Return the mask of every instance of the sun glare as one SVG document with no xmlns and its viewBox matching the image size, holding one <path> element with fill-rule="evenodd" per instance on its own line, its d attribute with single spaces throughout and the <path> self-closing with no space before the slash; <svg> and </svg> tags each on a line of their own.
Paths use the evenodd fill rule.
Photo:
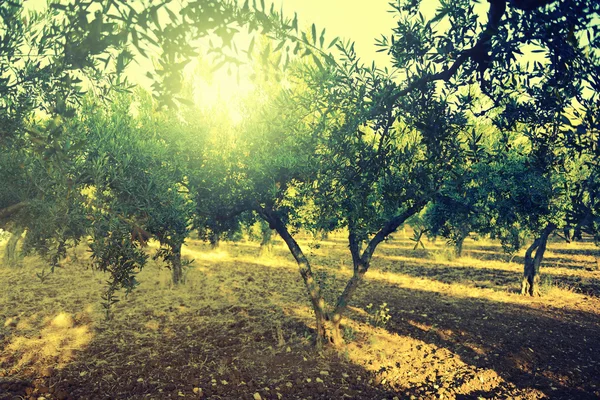
<svg viewBox="0 0 600 400">
<path fill-rule="evenodd" d="M 195 104 L 202 109 L 212 109 L 222 111 L 229 116 L 230 121 L 234 124 L 240 123 L 243 119 L 242 108 L 242 102 L 254 91 L 254 86 L 249 79 L 242 78 L 238 79 L 234 73 L 229 74 L 226 70 L 217 70 L 212 75 L 210 79 L 196 76 L 194 80 L 194 92 L 193 96 Z"/>
</svg>

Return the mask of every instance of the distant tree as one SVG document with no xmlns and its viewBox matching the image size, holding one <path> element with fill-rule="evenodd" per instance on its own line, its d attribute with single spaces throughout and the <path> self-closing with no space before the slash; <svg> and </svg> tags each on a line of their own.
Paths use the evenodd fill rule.
<svg viewBox="0 0 600 400">
<path fill-rule="evenodd" d="M 519 231 L 530 231 L 536 238 L 526 253 L 523 293 L 537 294 L 536 281 L 548 236 L 556 227 L 565 225 L 565 214 L 570 213 L 572 225 L 581 226 L 575 220 L 585 220 L 585 211 L 574 216 L 573 209 L 585 210 L 573 200 L 576 184 L 572 171 L 566 171 L 562 166 L 577 163 L 580 155 L 593 153 L 597 122 L 594 116 L 597 111 L 600 57 L 597 20 L 600 10 L 600 3 L 588 0 L 570 1 L 519 1 L 489 0 L 487 21 L 481 22 L 474 2 L 442 2 L 433 17 L 427 21 L 419 11 L 420 1 L 403 1 L 393 6 L 398 14 L 398 24 L 392 37 L 383 36 L 378 44 L 392 56 L 394 64 L 405 78 L 391 97 L 399 100 L 429 82 L 438 82 L 439 90 L 455 91 L 457 107 L 478 120 L 488 118 L 500 132 L 499 144 L 509 144 L 504 139 L 514 132 L 521 136 L 529 145 L 524 155 L 513 153 L 500 155 L 490 166 L 473 167 L 480 176 L 471 176 L 494 195 L 472 198 L 478 193 L 472 186 L 469 195 L 461 186 L 462 176 L 442 190 L 433 209 L 439 225 L 444 220 L 453 226 L 446 234 L 459 239 L 472 223 L 481 227 L 487 218 L 480 218 L 489 211 L 489 233 L 501 238 L 504 244 L 516 244 Z M 591 199 L 581 189 L 579 198 Z"/>
</svg>

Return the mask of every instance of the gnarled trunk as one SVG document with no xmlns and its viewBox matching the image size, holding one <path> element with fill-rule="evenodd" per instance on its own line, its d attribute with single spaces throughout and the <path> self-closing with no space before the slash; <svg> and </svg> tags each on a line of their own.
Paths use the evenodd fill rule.
<svg viewBox="0 0 600 400">
<path fill-rule="evenodd" d="M 211 232 L 209 239 L 210 247 L 213 249 L 215 249 L 219 247 L 220 242 L 220 238 L 219 234 L 215 233 L 216 232 Z"/>
<path fill-rule="evenodd" d="M 173 245 L 173 252 L 172 257 L 170 261 L 172 273 L 172 278 L 173 284 L 177 285 L 181 283 L 183 278 L 183 273 L 181 259 L 181 244 Z"/>
<path fill-rule="evenodd" d="M 331 314 L 325 312 L 325 301 L 322 295 L 320 287 L 314 276 L 309 262 L 299 245 L 291 235 L 283 222 L 274 210 L 258 206 L 256 210 L 263 219 L 268 223 L 270 228 L 276 230 L 288 247 L 298 265 L 304 282 L 315 314 L 317 335 L 316 340 L 317 348 L 321 348 L 326 343 L 336 346 L 342 345 L 344 343 L 341 331 L 341 321 L 350 299 L 361 282 L 370 265 L 375 249 L 386 237 L 392 233 L 411 216 L 418 212 L 427 204 L 426 200 L 418 202 L 390 220 L 381 228 L 369 242 L 362 254 L 357 236 L 351 225 L 349 235 L 350 250 L 353 258 L 354 272 L 353 276 L 348 282 L 343 292 L 339 297 L 334 310 Z"/>
<path fill-rule="evenodd" d="M 540 296 L 540 268 L 547 245 L 548 237 L 557 226 L 551 223 L 546 226 L 546 228 L 541 233 L 540 237 L 536 238 L 529 248 L 526 251 L 524 263 L 524 274 L 522 282 L 521 295 Z M 535 256 L 531 256 L 535 250 Z"/>
<path fill-rule="evenodd" d="M 341 323 L 343 315 L 347 308 L 349 301 L 361 282 L 368 267 L 364 268 L 356 268 L 353 277 L 348 282 L 342 293 L 338 298 L 335 309 L 331 315 L 331 328 L 332 332 L 331 335 L 335 343 L 336 339 L 340 344 L 344 342 L 343 341 L 341 330 Z"/>
<path fill-rule="evenodd" d="M 5 248 L 4 259 L 6 265 L 13 266 L 17 260 L 18 256 L 17 247 L 18 247 L 18 243 L 22 237 L 24 229 L 20 227 L 15 227 L 9 239 L 6 244 Z"/>
<path fill-rule="evenodd" d="M 311 302 L 312 307 L 315 314 L 316 324 L 316 342 L 317 348 L 322 348 L 324 344 L 328 341 L 328 325 L 327 323 L 329 319 L 325 310 L 325 301 L 322 295 L 320 287 L 313 274 L 311 266 L 299 245 L 289 232 L 287 228 L 276 212 L 270 209 L 259 207 L 257 210 L 259 214 L 269 225 L 270 228 L 276 230 L 288 247 L 297 263 Z"/>
</svg>

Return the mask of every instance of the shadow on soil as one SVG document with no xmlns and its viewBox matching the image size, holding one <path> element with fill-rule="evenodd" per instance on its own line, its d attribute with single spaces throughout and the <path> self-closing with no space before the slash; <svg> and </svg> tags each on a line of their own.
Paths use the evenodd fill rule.
<svg viewBox="0 0 600 400">
<path fill-rule="evenodd" d="M 458 355 L 467 363 L 483 368 L 493 369 L 505 379 L 521 388 L 536 388 L 552 398 L 574 399 L 597 398 L 597 391 L 600 386 L 600 337 L 597 332 L 600 321 L 597 315 L 584 312 L 568 311 L 548 307 L 543 309 L 497 302 L 483 299 L 459 298 L 438 293 L 400 288 L 368 281 L 373 296 L 364 302 L 385 302 L 398 308 L 392 311 L 392 321 L 387 327 L 389 331 L 443 347 Z M 486 397 L 490 395 L 472 393 L 473 398 Z M 357 306 L 367 306 L 363 303 Z"/>
<path fill-rule="evenodd" d="M 293 310 L 307 310 L 308 303 L 296 269 L 275 268 L 243 260 L 243 266 L 231 271 L 231 265 L 217 260 L 201 262 L 210 272 L 226 279 L 231 274 L 239 274 L 239 284 L 211 307 L 188 304 L 174 304 L 157 313 L 133 315 L 119 322 L 98 323 L 94 338 L 86 350 L 77 353 L 77 361 L 44 377 L 35 377 L 35 385 L 54 398 L 71 399 L 144 398 L 148 396 L 164 398 L 199 397 L 198 387 L 204 398 L 253 399 L 256 392 L 265 398 L 309 398 L 353 398 L 362 399 L 405 397 L 428 398 L 435 395 L 435 381 L 412 386 L 407 380 L 400 391 L 370 382 L 377 381 L 377 374 L 349 361 L 340 353 L 315 355 L 311 342 L 312 315 L 294 314 Z M 553 399 L 598 399 L 600 384 L 600 337 L 598 330 L 600 319 L 597 314 L 538 305 L 524 305 L 472 297 L 463 297 L 399 286 L 373 278 L 369 274 L 351 305 L 363 310 L 371 303 L 389 305 L 391 320 L 386 326 L 387 332 L 441 348 L 458 357 L 470 368 L 493 370 L 507 382 L 525 390 L 535 389 Z M 496 282 L 505 286 L 520 281 L 518 274 L 498 269 L 480 269 L 458 274 L 454 267 L 392 264 L 391 273 L 424 278 L 445 283 Z M 339 294 L 346 280 L 338 272 L 349 264 L 331 248 L 326 258 L 345 265 L 321 265 L 317 268 L 320 276 L 330 280 L 326 288 L 328 297 Z M 493 389 L 479 389 L 456 394 L 456 398 L 467 399 L 510 397 L 508 393 Z M 364 323 L 366 315 L 351 311 L 349 319 Z M 198 287 L 198 292 L 216 290 L 210 287 Z M 127 304 L 122 302 L 120 312 L 127 312 Z M 289 258 L 283 249 L 275 252 Z M 316 263 L 326 260 L 317 254 Z M 23 386 L 12 392 L 21 393 Z"/>
</svg>

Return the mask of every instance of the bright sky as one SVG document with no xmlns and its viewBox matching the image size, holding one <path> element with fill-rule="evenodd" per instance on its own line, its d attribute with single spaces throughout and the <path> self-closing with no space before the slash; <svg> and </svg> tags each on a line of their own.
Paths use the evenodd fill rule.
<svg viewBox="0 0 600 400">
<path fill-rule="evenodd" d="M 388 12 L 390 8 L 388 0 L 277 0 L 273 2 L 277 11 L 283 7 L 284 14 L 291 18 L 297 12 L 299 28 L 310 31 L 310 26 L 314 23 L 320 35 L 322 28 L 326 28 L 325 39 L 328 44 L 335 36 L 345 40 L 349 39 L 355 42 L 355 50 L 365 64 L 369 64 L 374 60 L 379 67 L 391 67 L 390 57 L 383 53 L 378 53 L 374 40 L 384 34 L 389 36 L 395 23 L 393 14 Z M 236 109 L 239 104 L 240 97 L 252 91 L 253 84 L 245 80 L 238 83 L 234 77 L 228 75 L 226 69 L 214 73 L 213 83 L 199 82 L 195 100 L 199 103 L 218 107 L 223 103 L 227 104 L 231 118 L 235 121 L 241 117 Z M 247 43 L 240 37 L 239 48 L 247 48 Z M 431 13 L 435 10 L 433 3 L 437 4 L 437 0 L 427 0 L 424 2 L 432 4 Z"/>
<path fill-rule="evenodd" d="M 319 33 L 326 27 L 325 39 L 327 44 L 335 37 L 355 41 L 355 50 L 365 64 L 370 64 L 373 60 L 381 68 L 391 66 L 390 57 L 384 52 L 378 53 L 374 41 L 383 34 L 389 37 L 395 24 L 394 13 L 390 13 L 391 7 L 388 0 L 274 0 L 276 10 L 282 8 L 285 14 L 291 18 L 297 12 L 300 29 L 310 30 L 310 26 L 314 23 Z M 196 100 L 214 106 L 224 103 L 231 104 L 235 103 L 235 99 L 252 90 L 252 84 L 244 81 L 238 83 L 234 76 L 228 75 L 226 70 L 216 72 L 212 83 L 208 82 L 199 82 L 199 88 Z M 133 63 L 129 69 L 129 76 L 132 81 L 147 87 L 150 81 L 144 78 L 146 70 L 152 66 L 149 60 L 141 60 L 139 65 Z M 422 10 L 426 18 L 431 16 L 439 5 L 439 0 L 423 0 L 422 5 Z M 39 10 L 43 8 L 47 0 L 25 0 L 26 7 Z M 239 37 L 239 48 L 245 49 L 244 38 Z M 271 1 L 266 0 L 268 9 Z M 195 67 L 191 67 L 187 70 L 193 71 Z"/>
<path fill-rule="evenodd" d="M 276 0 L 276 7 L 283 5 L 283 12 L 291 16 L 297 11 L 300 27 L 308 27 L 314 22 L 318 31 L 326 27 L 326 37 L 330 40 L 335 37 L 353 40 L 358 55 L 369 65 L 373 59 L 381 67 L 390 66 L 389 57 L 384 53 L 376 53 L 375 38 L 379 38 L 383 34 L 389 37 L 395 24 L 394 15 L 388 12 L 391 8 L 388 0 Z M 425 0 L 426 6 L 434 11 L 437 4 L 435 0 Z"/>
</svg>

